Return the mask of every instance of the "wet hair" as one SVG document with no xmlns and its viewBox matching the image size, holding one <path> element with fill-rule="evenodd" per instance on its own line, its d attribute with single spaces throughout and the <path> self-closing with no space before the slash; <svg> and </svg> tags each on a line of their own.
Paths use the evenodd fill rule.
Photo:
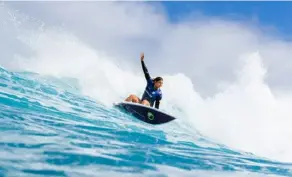
<svg viewBox="0 0 292 177">
<path fill-rule="evenodd" d="M 155 82 L 162 80 L 164 79 L 161 77 L 157 77 L 153 79 L 151 79 Z"/>
</svg>

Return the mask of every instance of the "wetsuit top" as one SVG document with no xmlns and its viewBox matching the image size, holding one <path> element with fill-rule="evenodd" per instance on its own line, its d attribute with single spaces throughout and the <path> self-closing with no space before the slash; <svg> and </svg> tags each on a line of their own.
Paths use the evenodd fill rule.
<svg viewBox="0 0 292 177">
<path fill-rule="evenodd" d="M 159 109 L 160 100 L 162 99 L 162 93 L 160 89 L 155 90 L 154 85 L 154 81 L 152 80 L 148 71 L 143 60 L 141 62 L 143 71 L 147 82 L 147 85 L 144 92 L 142 98 L 142 102 L 145 98 L 150 103 L 151 107 L 153 107 L 155 101 L 155 108 Z"/>
</svg>

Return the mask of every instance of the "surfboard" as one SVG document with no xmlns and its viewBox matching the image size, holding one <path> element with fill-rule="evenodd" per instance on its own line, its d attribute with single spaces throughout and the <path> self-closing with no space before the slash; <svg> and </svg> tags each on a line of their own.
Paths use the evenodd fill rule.
<svg viewBox="0 0 292 177">
<path fill-rule="evenodd" d="M 148 106 L 136 103 L 128 102 L 121 102 L 117 103 L 114 103 L 114 107 L 115 107 L 128 113 L 132 115 L 136 118 L 147 123 L 156 125 L 157 124 L 163 124 L 171 121 L 176 119 L 176 118 L 158 109 Z"/>
</svg>

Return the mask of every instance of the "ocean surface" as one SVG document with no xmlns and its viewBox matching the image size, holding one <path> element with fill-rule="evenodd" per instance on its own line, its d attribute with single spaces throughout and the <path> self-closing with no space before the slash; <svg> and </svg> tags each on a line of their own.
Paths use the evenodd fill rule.
<svg viewBox="0 0 292 177">
<path fill-rule="evenodd" d="M 201 176 L 205 177 L 230 176 L 292 176 L 292 164 L 279 162 L 256 156 L 251 153 L 238 151 L 210 140 L 198 132 L 192 131 L 185 125 L 180 117 L 175 121 L 162 125 L 152 125 L 144 123 L 109 106 L 104 105 L 98 101 L 82 94 L 74 84 L 73 80 L 42 76 L 36 73 L 22 72 L 12 72 L 0 67 L 0 176 L 27 176 L 31 177 L 42 176 L 133 176 L 151 176 L 155 177 L 178 176 Z"/>
</svg>

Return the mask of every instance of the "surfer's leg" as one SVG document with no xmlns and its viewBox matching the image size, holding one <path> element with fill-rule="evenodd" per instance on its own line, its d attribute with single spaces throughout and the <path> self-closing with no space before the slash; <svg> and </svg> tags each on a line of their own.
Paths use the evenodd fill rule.
<svg viewBox="0 0 292 177">
<path fill-rule="evenodd" d="M 150 106 L 150 104 L 148 100 L 144 99 L 145 100 L 142 100 L 141 104 L 143 105 Z"/>
<path fill-rule="evenodd" d="M 140 101 L 140 99 L 135 95 L 131 94 L 130 96 L 125 99 L 125 101 L 130 102 L 139 103 Z"/>
</svg>

